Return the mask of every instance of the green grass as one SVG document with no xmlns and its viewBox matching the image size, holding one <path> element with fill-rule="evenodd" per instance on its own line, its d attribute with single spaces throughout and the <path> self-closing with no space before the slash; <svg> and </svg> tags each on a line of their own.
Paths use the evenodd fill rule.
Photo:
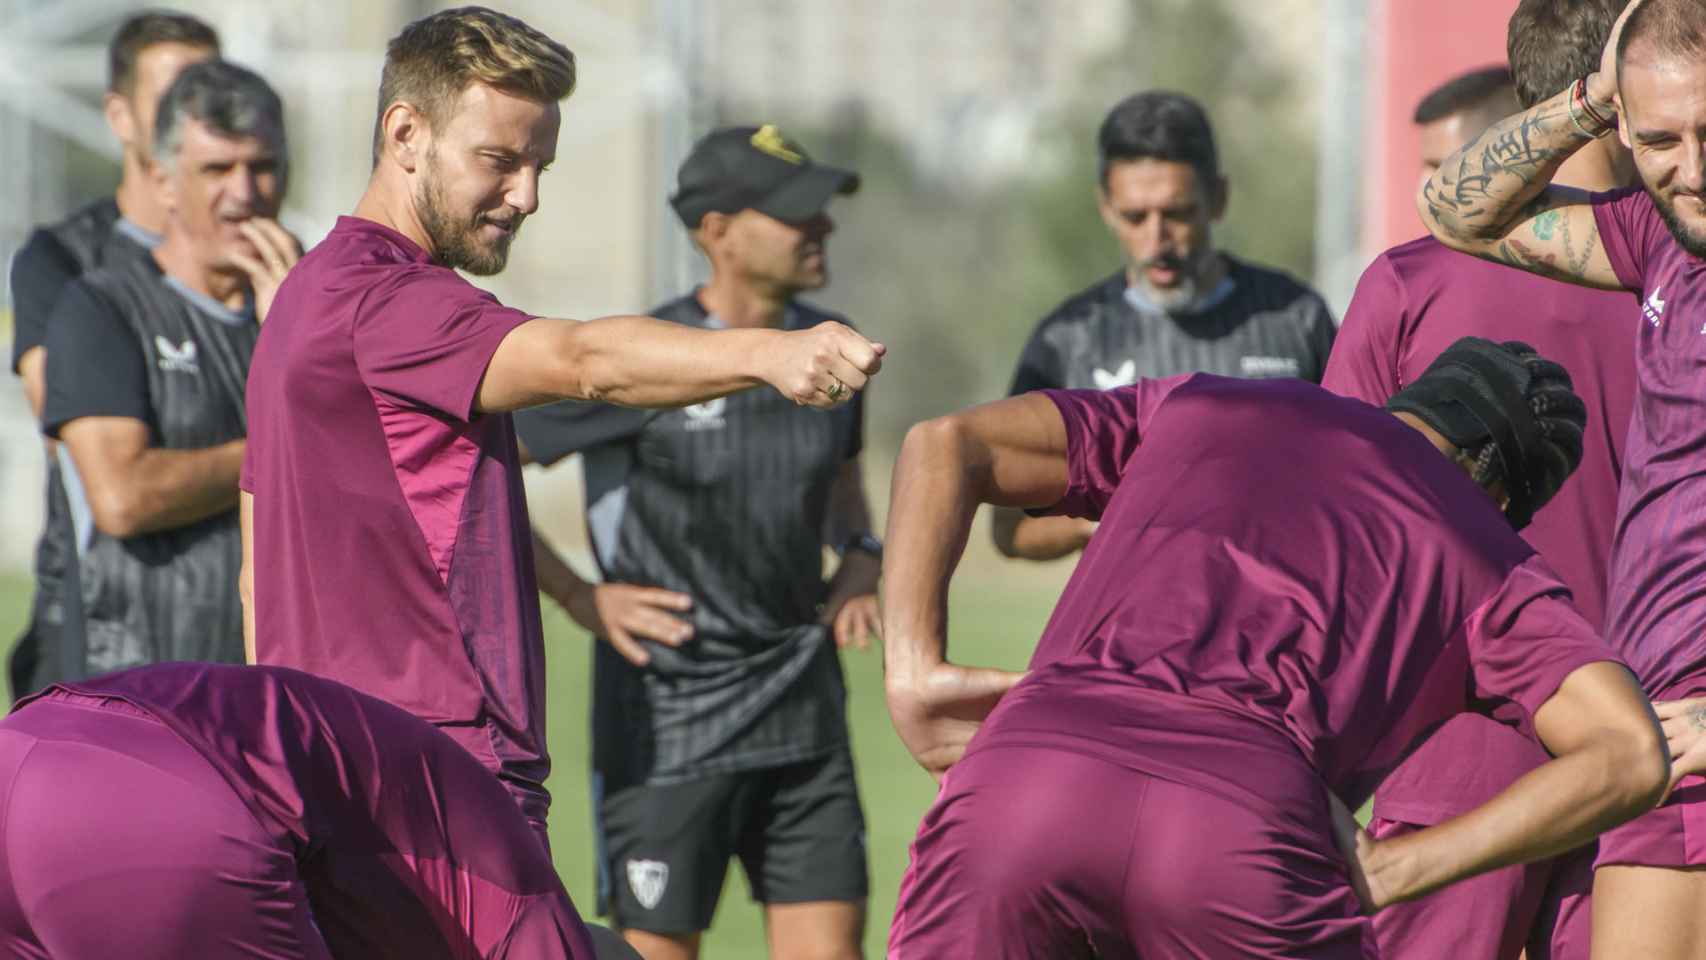
<svg viewBox="0 0 1706 960">
<path fill-rule="evenodd" d="M 882 697 L 880 652 L 874 649 L 843 653 L 849 688 L 849 716 L 858 776 L 866 812 L 872 885 L 865 944 L 868 957 L 881 957 L 909 845 L 920 818 L 934 795 L 934 783 L 913 763 L 891 728 Z M 588 771 L 590 638 L 548 601 L 544 601 L 549 681 L 549 737 L 553 759 L 551 833 L 557 867 L 577 904 L 590 916 L 595 904 Z M 955 587 L 951 613 L 954 656 L 963 663 L 1022 668 L 1060 590 L 1066 567 L 1005 564 L 978 556 L 981 536 L 974 535 L 973 554 Z M 704 942 L 702 956 L 708 960 L 761 957 L 765 952 L 762 918 L 736 868 L 732 870 L 714 923 Z M 27 617 L 30 582 L 16 575 L 0 575 L 0 642 L 10 644 Z"/>
<path fill-rule="evenodd" d="M 865 945 L 867 957 L 881 958 L 911 840 L 936 787 L 909 756 L 892 729 L 883 701 L 880 651 L 873 649 L 842 652 L 849 690 L 848 714 L 858 778 L 866 812 L 871 888 Z M 577 904 L 588 915 L 595 907 L 587 768 L 589 637 L 547 601 L 545 620 L 550 683 L 549 734 L 553 758 L 551 836 L 557 867 Z M 1024 666 L 1063 582 L 1058 568 L 990 567 L 968 571 L 955 586 L 951 614 L 954 655 L 963 662 L 1018 669 Z M 763 957 L 765 944 L 761 911 L 751 900 L 738 864 L 730 871 L 714 923 L 703 942 L 704 960 Z"/>
</svg>

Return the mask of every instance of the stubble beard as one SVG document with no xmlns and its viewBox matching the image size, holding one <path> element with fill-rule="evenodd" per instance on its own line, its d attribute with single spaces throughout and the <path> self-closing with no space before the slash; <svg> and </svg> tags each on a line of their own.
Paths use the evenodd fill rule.
<svg viewBox="0 0 1706 960">
<path fill-rule="evenodd" d="M 1674 199 L 1668 199 L 1647 188 L 1647 192 L 1660 216 L 1675 241 L 1686 252 L 1697 259 L 1706 260 L 1706 236 L 1695 231 L 1685 224 L 1676 210 Z"/>
<path fill-rule="evenodd" d="M 480 216 L 459 218 L 451 212 L 434 156 L 430 152 L 427 159 L 427 175 L 416 198 L 416 206 L 423 228 L 433 243 L 435 260 L 443 265 L 478 276 L 496 275 L 506 267 L 510 245 L 517 231 L 511 231 L 492 244 L 484 244 L 479 240 L 477 231 L 482 227 Z"/>
</svg>

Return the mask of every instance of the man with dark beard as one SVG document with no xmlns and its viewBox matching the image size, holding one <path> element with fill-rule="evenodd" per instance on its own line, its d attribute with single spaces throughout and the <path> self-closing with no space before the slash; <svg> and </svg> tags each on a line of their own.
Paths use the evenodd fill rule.
<svg viewBox="0 0 1706 960">
<path fill-rule="evenodd" d="M 663 408 L 701 402 L 754 386 L 771 385 L 797 403 L 833 408 L 849 399 L 879 367 L 882 348 L 835 322 L 796 332 L 763 329 L 710 332 L 644 317 L 616 317 L 586 322 L 541 318 L 507 307 L 454 272 L 488 275 L 501 271 L 517 229 L 539 204 L 539 176 L 555 155 L 560 101 L 574 90 L 575 64 L 572 52 L 516 18 L 467 6 L 410 23 L 389 45 L 381 83 L 371 183 L 356 209 L 298 264 L 279 291 L 248 380 L 250 439 L 242 474 L 247 622 L 251 659 L 333 677 L 439 725 L 502 780 L 542 838 L 547 808 L 543 645 L 528 518 L 509 411 L 567 397 Z"/>
<path fill-rule="evenodd" d="M 1015 395 L 1039 389 L 1108 389 L 1148 379 L 1198 371 L 1240 377 L 1293 377 L 1320 382 L 1335 333 L 1334 321 L 1320 296 L 1290 276 L 1235 259 L 1214 247 L 1211 227 L 1224 216 L 1229 192 L 1207 116 L 1200 104 L 1182 94 L 1151 90 L 1125 99 L 1106 116 L 1098 136 L 1101 179 L 1097 193 L 1102 218 L 1125 254 L 1126 268 L 1064 302 L 1041 321 L 1024 348 L 1009 393 Z M 995 509 L 994 535 L 998 549 L 1008 556 L 1044 561 L 1076 553 L 1086 545 L 1095 524 L 1071 517 L 1034 517 L 1003 507 Z"/>
</svg>

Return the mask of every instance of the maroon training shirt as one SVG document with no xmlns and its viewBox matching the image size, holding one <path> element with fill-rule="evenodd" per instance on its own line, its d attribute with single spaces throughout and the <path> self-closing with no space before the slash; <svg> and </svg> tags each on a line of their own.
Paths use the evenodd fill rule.
<svg viewBox="0 0 1706 960">
<path fill-rule="evenodd" d="M 1476 701 L 1531 733 L 1531 716 L 1573 669 L 1613 657 L 1569 601 L 1566 589 L 1506 522 L 1491 498 L 1417 432 L 1383 410 L 1295 381 L 1240 381 L 1199 374 L 1112 390 L 1050 392 L 1067 426 L 1071 483 L 1056 511 L 1102 521 L 1033 655 L 1031 675 L 1006 696 L 972 746 L 1027 743 L 1080 751 L 1269 810 L 1273 791 L 1296 793 L 1303 778 L 1318 777 L 1354 809 L 1415 739 Z"/>
<path fill-rule="evenodd" d="M 255 352 L 247 389 L 249 437 L 240 486 L 254 495 L 254 586 L 259 663 L 286 666 L 337 679 L 435 723 L 484 723 L 506 780 L 542 785 L 549 767 L 544 740 L 543 646 L 527 512 L 510 417 L 473 411 L 479 385 L 500 340 L 529 318 L 468 283 L 399 233 L 367 220 L 345 217 L 292 270 L 278 293 Z"/>
<path fill-rule="evenodd" d="M 1583 456 L 1578 469 L 1521 534 L 1560 576 L 1591 626 L 1603 630 L 1607 573 L 1623 456 L 1635 386 L 1634 351 L 1639 303 L 1626 293 L 1570 285 L 1453 251 L 1429 237 L 1385 251 L 1362 275 L 1330 358 L 1323 387 L 1378 406 L 1416 379 L 1449 346 L 1464 335 L 1526 342 L 1565 367 L 1589 411 Z M 1469 713 L 1453 719 L 1392 774 L 1376 793 L 1376 815 L 1414 824 L 1436 824 L 1482 804 L 1548 758 L 1543 749 L 1508 726 Z"/>
<path fill-rule="evenodd" d="M 1638 387 L 1612 554 L 1607 636 L 1656 700 L 1706 693 L 1706 402 L 1706 262 L 1685 252 L 1674 240 L 1647 193 L 1636 189 L 1596 197 L 1594 210 L 1602 242 L 1620 282 L 1642 298 L 1637 354 Z"/>
</svg>

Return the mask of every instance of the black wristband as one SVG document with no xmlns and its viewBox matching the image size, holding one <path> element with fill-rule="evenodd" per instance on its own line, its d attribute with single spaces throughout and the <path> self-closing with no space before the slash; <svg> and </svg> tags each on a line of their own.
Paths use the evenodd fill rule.
<svg viewBox="0 0 1706 960">
<path fill-rule="evenodd" d="M 849 551 L 858 551 L 870 554 L 880 560 L 883 555 L 883 544 L 879 539 L 869 532 L 859 532 L 851 535 L 836 548 L 837 555 L 845 556 Z"/>
</svg>

